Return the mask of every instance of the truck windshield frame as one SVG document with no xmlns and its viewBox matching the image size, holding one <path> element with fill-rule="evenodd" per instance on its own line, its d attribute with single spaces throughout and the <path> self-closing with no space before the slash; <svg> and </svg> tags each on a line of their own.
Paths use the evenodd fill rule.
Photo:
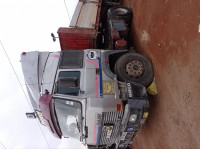
<svg viewBox="0 0 200 149">
<path fill-rule="evenodd" d="M 59 126 L 63 136 L 66 137 L 68 137 L 80 140 L 80 139 L 82 135 L 82 107 L 81 102 L 76 101 L 67 99 L 57 98 L 53 98 L 54 102 L 54 106 L 55 112 Z"/>
</svg>

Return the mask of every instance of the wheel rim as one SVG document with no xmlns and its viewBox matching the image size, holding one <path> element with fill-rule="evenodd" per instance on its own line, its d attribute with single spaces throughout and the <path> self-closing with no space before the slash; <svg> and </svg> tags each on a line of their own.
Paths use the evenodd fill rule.
<svg viewBox="0 0 200 149">
<path fill-rule="evenodd" d="M 137 78 L 141 77 L 144 73 L 144 67 L 142 63 L 138 61 L 133 61 L 129 62 L 126 66 L 126 73 L 131 77 Z"/>
<path fill-rule="evenodd" d="M 114 13 L 122 15 L 126 14 L 128 10 L 127 10 L 123 8 L 116 8 L 115 10 L 114 8 Z"/>
</svg>

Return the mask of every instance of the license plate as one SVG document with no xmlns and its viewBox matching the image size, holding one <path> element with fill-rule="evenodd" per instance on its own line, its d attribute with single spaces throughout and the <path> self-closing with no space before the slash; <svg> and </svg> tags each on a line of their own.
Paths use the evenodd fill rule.
<svg viewBox="0 0 200 149">
<path fill-rule="evenodd" d="M 110 139 L 111 135 L 112 135 L 113 127 L 114 126 L 108 125 L 107 126 L 103 126 L 103 130 L 106 131 L 106 138 L 109 139 Z"/>
<path fill-rule="evenodd" d="M 110 139 L 112 132 L 112 130 L 108 130 L 107 133 L 106 138 L 109 139 Z"/>
</svg>

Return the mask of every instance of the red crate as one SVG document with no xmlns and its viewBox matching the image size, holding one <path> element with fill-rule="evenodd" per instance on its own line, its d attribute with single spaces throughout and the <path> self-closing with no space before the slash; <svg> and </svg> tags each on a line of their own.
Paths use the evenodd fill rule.
<svg viewBox="0 0 200 149">
<path fill-rule="evenodd" d="M 96 30 L 91 29 L 77 28 L 59 28 L 57 34 L 58 32 L 59 37 L 61 50 L 68 50 L 85 49 L 95 49 L 96 47 L 96 42 L 97 34 Z"/>
</svg>

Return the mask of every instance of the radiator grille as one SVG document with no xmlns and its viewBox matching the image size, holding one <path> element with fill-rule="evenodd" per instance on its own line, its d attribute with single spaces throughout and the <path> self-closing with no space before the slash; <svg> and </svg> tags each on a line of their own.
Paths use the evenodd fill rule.
<svg viewBox="0 0 200 149">
<path fill-rule="evenodd" d="M 102 127 L 101 134 L 100 138 L 99 145 L 110 145 L 114 143 L 118 136 L 120 124 L 122 119 L 123 113 L 123 111 L 118 111 L 114 112 L 103 112 L 102 117 Z M 104 126 L 113 126 L 113 128 L 111 136 L 108 139 L 107 132 L 108 134 L 107 130 L 104 129 Z"/>
</svg>

